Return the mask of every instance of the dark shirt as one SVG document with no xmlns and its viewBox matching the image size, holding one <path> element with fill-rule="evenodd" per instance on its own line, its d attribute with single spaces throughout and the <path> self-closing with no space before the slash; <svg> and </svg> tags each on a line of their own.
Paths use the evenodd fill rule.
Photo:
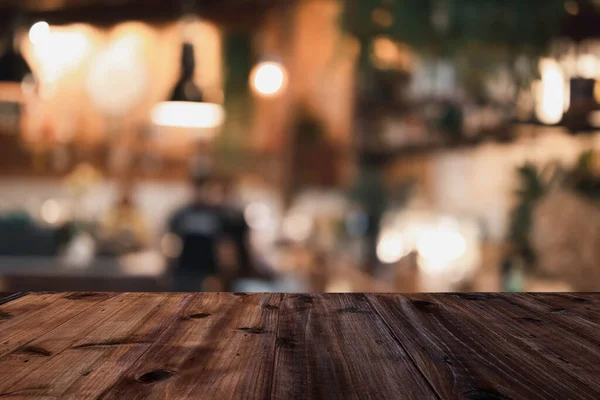
<svg viewBox="0 0 600 400">
<path fill-rule="evenodd" d="M 176 268 L 176 273 L 186 273 L 193 272 L 200 273 L 205 276 L 216 274 L 218 270 L 217 244 L 225 233 L 226 223 L 226 218 L 221 207 L 205 204 L 195 204 L 183 208 L 175 213 L 169 222 L 169 230 L 180 237 L 182 241 L 182 250 Z"/>
</svg>

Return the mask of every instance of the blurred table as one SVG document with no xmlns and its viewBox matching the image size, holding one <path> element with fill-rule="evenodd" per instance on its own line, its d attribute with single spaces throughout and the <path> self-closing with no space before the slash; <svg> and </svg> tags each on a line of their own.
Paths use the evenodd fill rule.
<svg viewBox="0 0 600 400">
<path fill-rule="evenodd" d="M 403 399 L 568 399 L 600 399 L 600 294 L 445 294 L 425 295 L 359 294 L 133 293 L 85 293 L 27 294 L 0 305 L 0 397 L 139 399 L 153 398 L 336 399 L 350 398 Z"/>
<path fill-rule="evenodd" d="M 55 257 L 0 257 L 0 290 L 7 292 L 32 291 L 151 291 L 167 291 L 168 270 L 166 264 L 160 254 L 150 251 L 149 252 L 137 253 L 121 257 L 102 257 L 94 259 L 89 265 L 81 266 L 72 266 Z"/>
</svg>

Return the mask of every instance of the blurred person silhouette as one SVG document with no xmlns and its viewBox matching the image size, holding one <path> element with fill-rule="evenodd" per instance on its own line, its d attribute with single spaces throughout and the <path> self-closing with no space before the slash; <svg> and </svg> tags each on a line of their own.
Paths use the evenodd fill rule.
<svg viewBox="0 0 600 400">
<path fill-rule="evenodd" d="M 226 224 L 225 217 L 220 203 L 223 201 L 221 192 L 219 191 L 208 160 L 202 160 L 193 167 L 192 174 L 193 195 L 191 202 L 175 212 L 170 219 L 168 225 L 169 232 L 179 238 L 181 248 L 172 268 L 173 290 L 180 292 L 189 292 L 205 290 L 223 290 L 220 284 L 223 280 L 219 257 L 219 247 L 225 236 Z"/>
</svg>

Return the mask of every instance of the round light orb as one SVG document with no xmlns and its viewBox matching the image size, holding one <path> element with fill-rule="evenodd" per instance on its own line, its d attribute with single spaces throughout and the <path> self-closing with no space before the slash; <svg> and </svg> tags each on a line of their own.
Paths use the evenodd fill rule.
<svg viewBox="0 0 600 400">
<path fill-rule="evenodd" d="M 48 39 L 50 32 L 50 27 L 48 23 L 44 21 L 39 21 L 32 25 L 29 31 L 29 39 L 32 44 L 37 45 L 41 44 Z"/>
<path fill-rule="evenodd" d="M 251 74 L 250 81 L 252 89 L 257 95 L 268 97 L 277 95 L 285 89 L 287 82 L 287 73 L 282 65 L 276 62 L 261 62 L 255 66 Z"/>
<path fill-rule="evenodd" d="M 392 264 L 397 262 L 405 255 L 403 239 L 401 234 L 396 232 L 386 232 L 379 239 L 376 249 L 377 258 L 384 264 Z"/>
<path fill-rule="evenodd" d="M 451 262 L 460 258 L 464 255 L 467 249 L 467 245 L 465 237 L 459 232 L 455 230 L 446 228 L 440 228 L 424 232 L 420 237 L 417 243 L 417 250 L 420 256 L 426 259 L 443 263 Z"/>
<path fill-rule="evenodd" d="M 208 129 L 218 127 L 223 124 L 225 117 L 225 112 L 222 106 L 215 103 L 176 101 L 161 102 L 154 106 L 151 113 L 151 117 L 152 121 L 155 125 L 168 127 L 183 128 Z"/>
</svg>

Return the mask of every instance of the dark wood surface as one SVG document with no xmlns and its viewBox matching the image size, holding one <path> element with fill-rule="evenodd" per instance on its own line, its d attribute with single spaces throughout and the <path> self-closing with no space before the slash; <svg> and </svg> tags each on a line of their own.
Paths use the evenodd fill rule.
<svg viewBox="0 0 600 400">
<path fill-rule="evenodd" d="M 0 310 L 0 398 L 143 399 L 161 398 L 254 399 L 528 399 L 600 399 L 600 294 L 364 294 L 126 293 L 19 293 L 1 295 Z"/>
</svg>

